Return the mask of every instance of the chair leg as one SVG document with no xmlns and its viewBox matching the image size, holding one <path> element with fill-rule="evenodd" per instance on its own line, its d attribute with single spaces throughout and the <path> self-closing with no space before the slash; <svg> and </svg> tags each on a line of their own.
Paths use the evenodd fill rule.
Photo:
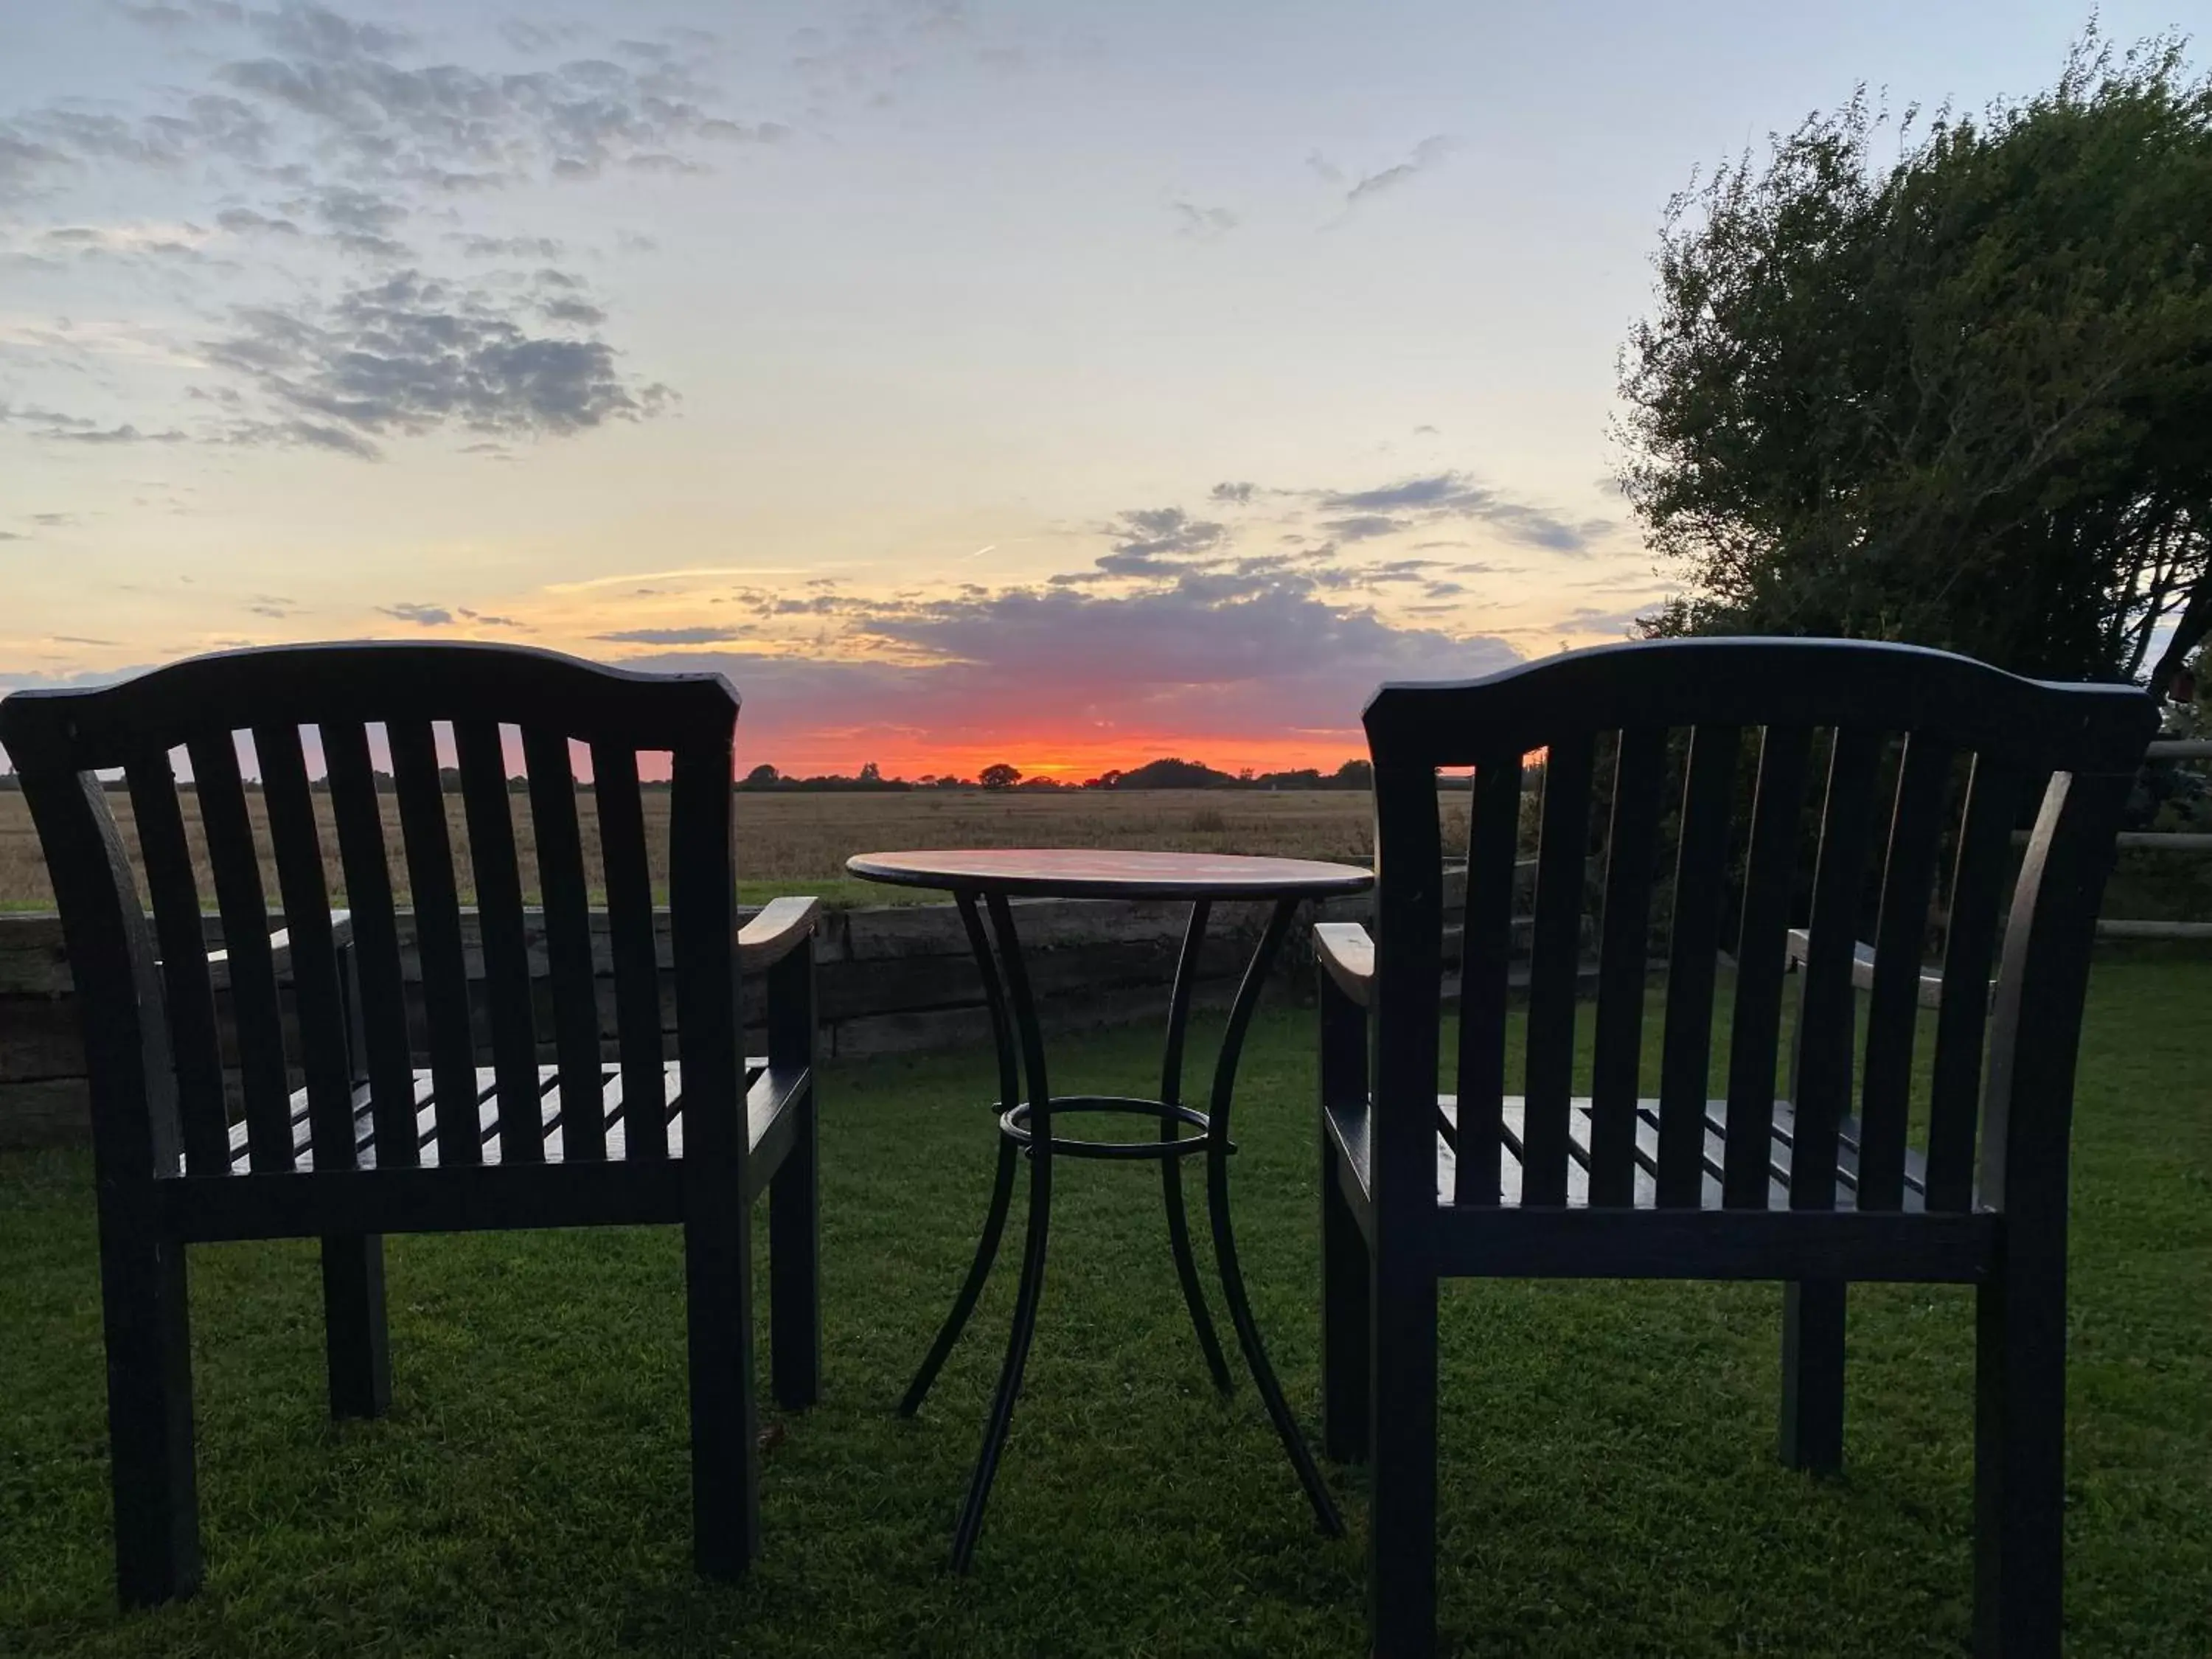
<svg viewBox="0 0 2212 1659">
<path fill-rule="evenodd" d="M 1792 1281 L 1785 1285 L 1783 1322 L 1780 1458 L 1786 1466 L 1820 1475 L 1839 1473 L 1843 1461 L 1846 1285 L 1838 1280 Z"/>
<path fill-rule="evenodd" d="M 811 1407 L 819 1398 L 821 1335 L 818 1255 L 818 1157 L 815 1092 L 811 1085 L 793 1109 L 803 1114 L 785 1159 L 769 1182 L 770 1359 L 774 1395 L 780 1407 L 794 1411 Z"/>
<path fill-rule="evenodd" d="M 1370 1515 L 1369 1534 L 1369 1613 L 1371 1659 L 1429 1659 L 1437 1650 L 1437 1282 L 1425 1269 L 1409 1273 L 1376 1272 L 1370 1288 L 1372 1324 L 1370 1394 Z"/>
<path fill-rule="evenodd" d="M 760 1547 L 756 1408 L 752 1377 L 750 1222 L 748 1208 L 726 1192 L 693 1200 L 684 1229 L 696 1567 L 702 1576 L 730 1581 L 743 1577 Z M 705 1170 L 686 1169 L 687 1182 L 703 1187 Z"/>
<path fill-rule="evenodd" d="M 119 1598 L 127 1607 L 149 1606 L 191 1595 L 201 1583 L 202 1565 L 197 1512 L 185 1244 L 126 1228 L 104 1215 L 101 1228 L 102 1279 L 117 1576 Z"/>
<path fill-rule="evenodd" d="M 380 1235 L 325 1235 L 320 1246 L 330 1402 L 332 1417 L 372 1419 L 386 1414 L 390 1404 L 390 1378 L 382 1238 Z"/>
<path fill-rule="evenodd" d="M 2064 1291 L 2063 1240 L 2053 1261 L 2025 1271 L 2008 1262 L 1978 1289 L 1976 1397 L 1974 1653 L 1985 1659 L 2057 1659 L 2060 1650 L 2063 1547 Z"/>
<path fill-rule="evenodd" d="M 1339 1153 L 1325 1129 L 1321 1136 L 1322 1330 L 1322 1447 L 1324 1456 L 1340 1462 L 1362 1462 L 1368 1454 L 1371 1269 L 1368 1248 L 1356 1217 L 1339 1183 Z"/>
</svg>

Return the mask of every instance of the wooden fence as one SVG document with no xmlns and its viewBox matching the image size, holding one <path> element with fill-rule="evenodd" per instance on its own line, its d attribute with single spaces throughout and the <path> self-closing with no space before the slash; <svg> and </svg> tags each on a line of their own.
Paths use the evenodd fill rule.
<svg viewBox="0 0 2212 1659">
<path fill-rule="evenodd" d="M 2212 922 L 2111 919 L 2100 919 L 2097 926 L 2098 936 L 2106 939 L 2212 939 Z M 2212 833 L 2138 831 L 2120 833 L 2116 839 L 2120 849 L 2166 854 L 2212 853 Z M 2146 760 L 2212 759 L 2212 739 L 2170 739 L 2151 742 L 2146 751 Z"/>
<path fill-rule="evenodd" d="M 979 976 L 955 908 L 943 903 L 826 913 L 818 942 L 818 999 L 825 1054 L 847 1058 L 987 1042 L 990 1030 Z M 1052 1031 L 1109 1025 L 1164 1016 L 1188 911 L 1182 903 L 1020 900 L 1013 908 L 1042 1024 Z M 76 1008 L 58 919 L 50 914 L 0 915 L 0 1146 L 73 1139 L 85 1133 L 88 1094 Z M 1194 999 L 1201 1007 L 1226 1005 L 1267 917 L 1264 904 L 1217 905 Z M 603 913 L 594 918 L 602 1041 L 611 1044 L 614 1025 L 611 965 Z M 552 1030 L 541 916 L 530 912 L 527 922 L 541 1037 Z M 403 916 L 403 970 L 420 1041 L 419 964 Z M 1284 952 L 1283 973 L 1302 994 L 1310 953 L 1301 927 Z M 673 1036 L 665 912 L 656 928 L 663 976 L 662 1027 Z M 1364 920 L 1368 901 L 1364 896 L 1311 908 L 1311 919 Z M 465 939 L 473 992 L 483 974 L 474 913 L 464 913 Z M 1448 876 L 1447 902 L 1457 904 L 1463 889 Z M 207 919 L 210 946 L 221 944 L 219 922 Z"/>
</svg>

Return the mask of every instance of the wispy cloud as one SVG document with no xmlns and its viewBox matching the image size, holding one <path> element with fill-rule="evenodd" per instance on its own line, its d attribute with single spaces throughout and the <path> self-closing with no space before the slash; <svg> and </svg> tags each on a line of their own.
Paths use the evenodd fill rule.
<svg viewBox="0 0 2212 1659">
<path fill-rule="evenodd" d="M 1570 521 L 1543 508 L 1510 498 L 1461 472 L 1452 471 L 1412 478 L 1379 488 L 1349 492 L 1324 492 L 1320 498 L 1323 508 L 1366 514 L 1411 512 L 1419 522 L 1459 517 L 1485 522 L 1508 539 L 1560 552 L 1588 552 L 1594 539 L 1613 528 L 1609 520 Z"/>
<path fill-rule="evenodd" d="M 1348 206 L 1384 191 L 1399 187 L 1418 175 L 1436 167 L 1456 149 L 1456 140 L 1448 135 L 1433 135 L 1418 143 L 1409 159 L 1358 178 L 1346 191 L 1344 200 Z"/>
<path fill-rule="evenodd" d="M 738 628 L 704 626 L 646 627 L 603 632 L 592 636 L 604 641 L 671 646 L 685 646 L 731 641 L 743 637 L 745 630 Z"/>
<path fill-rule="evenodd" d="M 1188 200 L 1177 199 L 1169 204 L 1170 212 L 1176 217 L 1176 234 L 1191 240 L 1212 240 L 1235 228 L 1241 222 L 1238 215 L 1224 208 L 1201 206 Z"/>
<path fill-rule="evenodd" d="M 807 574 L 818 571 L 822 566 L 796 566 L 698 567 L 645 572 L 627 572 L 548 585 L 546 591 L 552 593 L 574 593 L 641 582 L 685 580 L 737 577 Z"/>
</svg>

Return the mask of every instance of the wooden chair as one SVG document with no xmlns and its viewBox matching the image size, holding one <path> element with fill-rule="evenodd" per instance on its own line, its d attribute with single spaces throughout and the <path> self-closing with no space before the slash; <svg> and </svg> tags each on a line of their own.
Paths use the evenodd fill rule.
<svg viewBox="0 0 2212 1659">
<path fill-rule="evenodd" d="M 1745 639 L 1645 643 L 1575 653 L 1468 684 L 1385 685 L 1366 708 L 1379 828 L 1376 937 L 1342 923 L 1316 929 L 1322 994 L 1324 1450 L 1371 1462 L 1370 1619 L 1375 1654 L 1427 1655 L 1436 1644 L 1437 1284 L 1447 1275 L 1781 1279 L 1785 1285 L 1782 1454 L 1797 1467 L 1834 1468 L 1842 1453 L 1844 1285 L 1852 1279 L 1968 1282 L 1978 1288 L 1976 1650 L 2020 1659 L 2058 1652 L 2068 1146 L 2075 1061 L 2096 913 L 2129 781 L 2155 722 L 2151 700 L 2133 688 L 2032 684 L 1960 658 L 1893 645 Z M 1474 768 L 1455 1094 L 1440 1095 L 1440 767 Z M 1525 757 L 1543 750 L 1522 1097 L 1506 1096 L 1507 977 Z M 1921 951 L 1942 847 L 1955 846 L 1925 1140 L 1907 1136 Z M 1816 749 L 1826 755 L 1790 1098 L 1778 1099 L 1777 1061 L 1806 783 Z M 1664 823 L 1676 822 L 1663 1034 L 1654 1098 L 1640 1071 L 1649 930 Z M 1592 845 L 1604 843 L 1590 1095 L 1574 1097 L 1575 992 Z M 1729 908 L 1740 916 L 1724 1098 L 1708 1098 L 1717 963 Z M 1864 1058 L 1854 1104 L 1854 943 L 1863 903 L 1876 894 Z M 1731 878 L 1731 826 L 1746 728 L 1756 728 L 1757 781 L 1740 887 Z M 2005 918 L 2002 891 L 2022 808 L 2040 802 Z M 1611 757 L 1609 824 L 1592 824 L 1601 753 Z M 2004 951 L 1984 1071 L 1984 1006 L 1999 931 Z"/>
<path fill-rule="evenodd" d="M 331 1411 L 374 1417 L 387 1402 L 383 1233 L 666 1222 L 684 1228 L 696 1564 L 709 1576 L 739 1576 L 759 1546 L 751 1311 L 750 1201 L 769 1191 L 773 1387 L 787 1408 L 815 1401 L 818 1367 L 812 900 L 779 900 L 739 930 L 732 863 L 732 741 L 738 699 L 720 676 L 624 673 L 540 651 L 489 646 L 358 643 L 244 651 L 186 660 L 102 690 L 20 692 L 0 705 L 0 737 L 19 770 L 52 872 L 83 1022 L 92 1093 L 118 1584 L 129 1605 L 190 1594 L 199 1577 L 184 1247 L 207 1240 L 319 1237 Z M 678 1058 L 665 1058 L 639 753 L 665 751 L 672 765 L 669 885 Z M 569 746 L 588 744 L 611 939 L 618 1052 L 603 1062 L 586 862 Z M 384 730 L 413 910 L 428 1067 L 416 1067 L 371 726 Z M 550 970 L 550 1020 L 535 1010 L 503 726 L 520 728 Z M 481 1005 L 473 1013 L 435 722 L 450 722 L 481 931 Z M 289 1018 L 235 733 L 251 732 L 279 891 L 291 981 Z M 187 755 L 226 945 L 211 964 L 173 752 Z M 739 1040 L 738 973 L 766 969 L 767 1055 L 746 1059 Z M 150 926 L 98 770 L 125 777 L 153 910 Z M 349 913 L 334 915 L 325 876 L 325 823 L 333 823 Z M 216 989 L 228 990 L 235 1050 L 218 1033 Z M 328 767 L 325 814 L 307 757 L 317 748 Z"/>
</svg>

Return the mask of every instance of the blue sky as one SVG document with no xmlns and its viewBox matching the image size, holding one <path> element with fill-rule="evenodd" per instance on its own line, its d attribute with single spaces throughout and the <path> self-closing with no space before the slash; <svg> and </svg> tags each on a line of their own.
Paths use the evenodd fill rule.
<svg viewBox="0 0 2212 1659">
<path fill-rule="evenodd" d="M 513 639 L 629 662 L 712 662 L 747 693 L 746 756 L 795 769 L 972 769 L 988 758 L 1081 771 L 1174 749 L 1231 766 L 1352 754 L 1359 702 L 1384 676 L 1459 673 L 1613 636 L 1665 589 L 1607 480 L 1615 353 L 1649 295 L 1649 258 L 1665 200 L 1694 173 L 1868 85 L 1892 106 L 1980 103 L 2049 85 L 2085 14 L 2034 3 L 1640 6 L 872 3 L 867 5 L 282 3 L 3 3 L 0 23 L 0 685 L 99 677 L 221 645 L 378 635 Z M 2104 8 L 2104 32 L 2123 42 L 2184 21 L 2166 4 Z"/>
</svg>

